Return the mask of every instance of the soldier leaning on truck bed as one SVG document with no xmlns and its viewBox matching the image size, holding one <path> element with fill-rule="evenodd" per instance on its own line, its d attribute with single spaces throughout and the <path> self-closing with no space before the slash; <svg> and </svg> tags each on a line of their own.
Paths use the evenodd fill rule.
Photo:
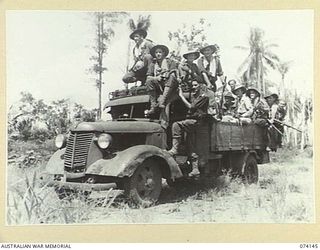
<svg viewBox="0 0 320 250">
<path fill-rule="evenodd" d="M 179 96 L 185 105 L 190 111 L 188 115 L 186 120 L 179 121 L 173 123 L 172 128 L 172 147 L 169 153 L 174 156 L 178 154 L 179 148 L 183 134 L 187 132 L 190 137 L 194 131 L 199 120 L 207 114 L 208 106 L 208 101 L 209 101 L 204 89 L 202 87 L 199 79 L 194 79 L 192 83 L 192 91 L 191 102 L 187 101 L 183 94 L 182 90 L 179 86 Z M 189 177 L 196 177 L 200 175 L 198 164 L 198 156 L 194 149 L 193 143 L 188 139 L 188 154 L 191 159 L 192 166 L 192 170 L 189 174 Z"/>
<path fill-rule="evenodd" d="M 203 56 L 198 59 L 198 67 L 203 77 L 204 81 L 205 84 L 215 92 L 216 92 L 217 86 L 216 87 L 216 82 L 218 78 L 218 76 L 223 83 L 223 72 L 219 56 L 217 53 L 219 49 L 218 45 L 206 45 L 200 49 L 200 52 Z"/>
<path fill-rule="evenodd" d="M 155 113 L 157 108 L 165 108 L 168 99 L 170 95 L 176 91 L 178 87 L 177 72 L 177 65 L 172 59 L 166 58 L 169 53 L 168 47 L 164 45 L 156 45 L 151 49 L 150 53 L 154 58 L 153 62 L 149 65 L 146 82 L 147 90 L 150 96 L 150 101 L 151 105 L 150 110 L 147 111 L 147 116 Z M 163 94 L 158 104 L 157 99 L 161 93 Z"/>
<path fill-rule="evenodd" d="M 146 75 L 148 68 L 152 61 L 152 57 L 150 53 L 151 48 L 154 46 L 153 42 L 149 40 L 145 39 L 147 35 L 147 34 L 146 30 L 142 29 L 137 29 L 131 33 L 129 37 L 136 43 L 133 49 L 133 53 L 134 63 L 130 70 L 123 76 L 123 82 L 127 84 L 132 82 L 141 81 L 143 85 L 145 81 L 146 79 Z"/>
</svg>

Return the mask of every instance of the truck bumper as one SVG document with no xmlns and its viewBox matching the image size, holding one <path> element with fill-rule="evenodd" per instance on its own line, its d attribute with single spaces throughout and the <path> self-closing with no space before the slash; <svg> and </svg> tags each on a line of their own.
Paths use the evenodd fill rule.
<svg viewBox="0 0 320 250">
<path fill-rule="evenodd" d="M 67 179 L 62 177 L 59 181 L 55 179 L 55 175 L 49 174 L 42 174 L 39 179 L 40 179 L 40 186 L 44 186 L 51 187 L 67 189 L 77 191 L 90 191 L 88 192 L 97 191 L 104 191 L 112 189 L 117 189 L 117 184 L 115 183 L 99 183 L 91 184 L 89 183 L 71 182 L 65 180 Z"/>
</svg>

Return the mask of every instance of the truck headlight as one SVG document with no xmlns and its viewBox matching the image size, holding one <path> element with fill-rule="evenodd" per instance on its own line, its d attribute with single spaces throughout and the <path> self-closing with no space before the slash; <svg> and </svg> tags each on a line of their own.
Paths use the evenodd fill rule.
<svg viewBox="0 0 320 250">
<path fill-rule="evenodd" d="M 62 134 L 60 134 L 56 136 L 55 141 L 55 146 L 60 149 L 66 146 L 66 136 Z"/>
<path fill-rule="evenodd" d="M 101 149 L 105 149 L 109 147 L 111 144 L 112 140 L 112 136 L 109 134 L 107 134 L 103 133 L 105 134 L 100 134 L 98 138 L 98 142 L 97 140 L 98 145 Z"/>
</svg>

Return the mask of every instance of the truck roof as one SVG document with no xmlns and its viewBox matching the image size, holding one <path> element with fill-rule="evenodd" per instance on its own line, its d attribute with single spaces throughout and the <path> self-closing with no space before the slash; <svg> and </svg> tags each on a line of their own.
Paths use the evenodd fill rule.
<svg viewBox="0 0 320 250">
<path fill-rule="evenodd" d="M 109 101 L 105 104 L 104 109 L 108 107 L 118 106 L 123 105 L 127 105 L 139 103 L 148 103 L 150 98 L 149 95 L 136 95 L 134 96 L 126 96 L 115 99 L 113 99 Z"/>
</svg>

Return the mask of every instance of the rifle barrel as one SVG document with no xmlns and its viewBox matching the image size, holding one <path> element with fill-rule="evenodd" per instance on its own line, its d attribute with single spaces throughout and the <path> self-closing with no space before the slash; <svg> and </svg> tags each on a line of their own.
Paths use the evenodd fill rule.
<svg viewBox="0 0 320 250">
<path fill-rule="evenodd" d="M 290 125 L 286 124 L 279 120 L 275 119 L 273 120 L 280 124 L 289 128 L 291 128 L 301 133 L 302 133 L 302 131 Z"/>
</svg>

